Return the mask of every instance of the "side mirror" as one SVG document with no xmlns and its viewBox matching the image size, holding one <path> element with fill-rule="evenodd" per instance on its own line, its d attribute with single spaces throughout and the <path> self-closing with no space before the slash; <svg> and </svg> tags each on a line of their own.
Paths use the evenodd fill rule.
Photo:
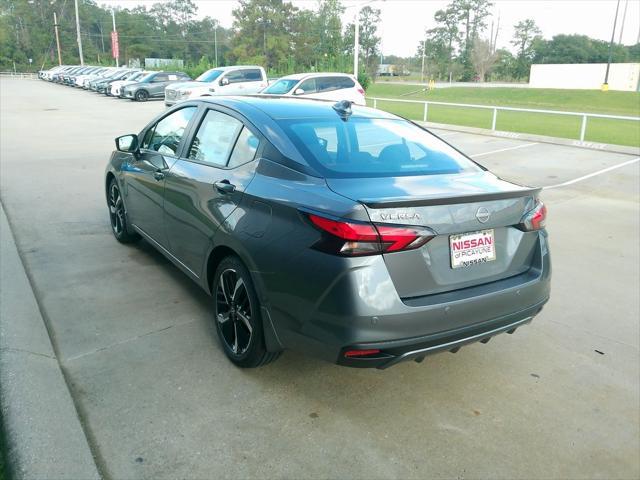
<svg viewBox="0 0 640 480">
<path fill-rule="evenodd" d="M 225 77 L 221 79 L 220 84 L 221 86 L 225 86 L 229 84 L 230 83 L 229 79 Z"/>
<path fill-rule="evenodd" d="M 139 145 L 138 136 L 135 134 L 130 134 L 115 138 L 116 147 L 118 151 L 129 153 L 137 153 L 139 150 Z"/>
<path fill-rule="evenodd" d="M 305 93 L 304 89 L 300 88 L 298 88 L 294 91 L 294 95 L 303 95 Z"/>
</svg>

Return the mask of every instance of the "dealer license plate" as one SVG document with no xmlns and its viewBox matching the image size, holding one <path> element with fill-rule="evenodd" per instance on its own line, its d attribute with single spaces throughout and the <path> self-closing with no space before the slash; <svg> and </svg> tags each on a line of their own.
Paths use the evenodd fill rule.
<svg viewBox="0 0 640 480">
<path fill-rule="evenodd" d="M 456 235 L 449 236 L 450 244 L 451 267 L 455 269 L 492 261 L 496 260 L 496 255 L 493 229 L 479 231 Z"/>
</svg>

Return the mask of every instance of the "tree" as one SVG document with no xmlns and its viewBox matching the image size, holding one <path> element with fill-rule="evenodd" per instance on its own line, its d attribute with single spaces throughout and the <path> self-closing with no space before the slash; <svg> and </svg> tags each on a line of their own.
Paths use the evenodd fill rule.
<svg viewBox="0 0 640 480">
<path fill-rule="evenodd" d="M 505 80 L 510 80 L 514 79 L 515 72 L 516 66 L 516 57 L 508 50 L 504 49 L 500 49 L 495 52 L 497 57 L 496 62 L 492 70 L 498 78 Z"/>
<path fill-rule="evenodd" d="M 286 70 L 290 54 L 292 53 L 291 42 L 292 38 L 291 27 L 298 10 L 291 3 L 280 0 L 239 0 L 240 6 L 233 10 L 235 36 L 233 40 L 234 46 L 230 54 L 233 61 L 263 64 L 266 68 Z"/>
<path fill-rule="evenodd" d="M 344 43 L 342 33 L 342 25 L 341 16 L 344 12 L 344 8 L 339 0 L 318 0 L 318 10 L 315 16 L 315 28 L 317 35 L 317 44 L 316 53 L 317 59 L 322 65 L 322 69 L 326 69 L 326 59 L 334 61 L 340 56 L 344 48 Z"/>
<path fill-rule="evenodd" d="M 590 38 L 584 35 L 569 35 L 561 34 L 555 36 L 550 40 L 542 40 L 535 42 L 534 49 L 535 53 L 534 58 L 534 63 L 549 63 L 553 64 L 562 63 L 606 63 L 608 58 L 609 42 Z M 629 48 L 624 46 L 614 44 L 612 52 L 612 59 L 614 63 L 627 61 L 629 56 Z"/>
<path fill-rule="evenodd" d="M 492 51 L 491 41 L 479 38 L 475 40 L 471 56 L 472 63 L 474 67 L 479 81 L 484 82 L 487 74 L 495 63 L 498 58 L 498 55 Z"/>
<path fill-rule="evenodd" d="M 536 53 L 533 48 L 537 41 L 541 39 L 540 35 L 541 31 L 532 19 L 527 19 L 519 22 L 514 26 L 514 34 L 511 43 L 517 50 L 516 56 L 517 60 L 514 75 L 517 78 L 528 78 L 531 63 Z"/>
<path fill-rule="evenodd" d="M 463 80 L 469 80 L 473 77 L 474 71 L 471 59 L 471 53 L 473 49 L 473 44 L 478 37 L 487 27 L 487 19 L 490 15 L 490 9 L 493 5 L 489 0 L 453 0 L 450 6 L 455 13 L 459 23 L 462 25 L 464 34 L 464 42 L 461 49 L 460 61 L 463 66 Z"/>
<path fill-rule="evenodd" d="M 449 77 L 451 77 L 452 69 L 452 64 L 455 47 L 460 41 L 460 31 L 458 25 L 458 13 L 450 4 L 446 9 L 436 11 L 434 18 L 438 24 L 438 26 L 427 31 L 427 40 L 431 45 L 433 49 L 433 54 L 426 56 L 441 65 L 446 64 L 446 71 Z"/>
</svg>

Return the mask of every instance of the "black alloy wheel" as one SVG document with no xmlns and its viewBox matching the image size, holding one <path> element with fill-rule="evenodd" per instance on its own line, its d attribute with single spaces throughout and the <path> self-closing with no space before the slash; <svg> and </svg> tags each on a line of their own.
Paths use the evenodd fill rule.
<svg viewBox="0 0 640 480">
<path fill-rule="evenodd" d="M 263 327 L 259 304 L 249 272 L 241 261 L 236 256 L 229 256 L 222 260 L 215 273 L 213 289 L 214 299 L 214 316 L 217 331 L 226 355 L 237 366 L 247 368 L 257 367 L 273 361 L 279 356 L 280 352 L 270 352 L 266 350 L 263 332 Z"/>
<path fill-rule="evenodd" d="M 121 193 L 115 178 L 113 178 L 109 184 L 108 197 L 108 203 L 110 220 L 112 231 L 116 239 L 122 243 L 132 243 L 140 238 L 138 234 L 129 231 L 127 224 L 126 212 Z"/>
</svg>

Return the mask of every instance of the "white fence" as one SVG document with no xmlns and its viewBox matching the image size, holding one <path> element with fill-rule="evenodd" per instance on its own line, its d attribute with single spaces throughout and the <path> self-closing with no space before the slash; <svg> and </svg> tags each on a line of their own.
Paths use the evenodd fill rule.
<svg viewBox="0 0 640 480">
<path fill-rule="evenodd" d="M 7 71 L 2 71 L 4 72 L 0 72 L 0 77 L 16 78 L 31 79 L 36 79 L 38 78 L 36 73 L 26 73 Z"/>
<path fill-rule="evenodd" d="M 428 122 L 428 115 L 429 105 L 435 105 L 453 107 L 483 109 L 493 111 L 491 130 L 495 131 L 498 113 L 498 111 L 507 111 L 570 116 L 578 117 L 582 118 L 580 133 L 580 141 L 584 141 L 587 127 L 588 118 L 596 118 L 617 120 L 636 121 L 640 122 L 640 117 L 636 117 L 579 112 L 573 112 L 550 110 L 529 109 L 521 108 L 468 104 L 452 103 L 432 101 L 425 101 L 383 98 L 370 97 L 366 99 L 373 101 L 373 108 L 377 108 L 378 101 L 402 103 L 419 104 L 423 104 L 423 121 Z"/>
</svg>

